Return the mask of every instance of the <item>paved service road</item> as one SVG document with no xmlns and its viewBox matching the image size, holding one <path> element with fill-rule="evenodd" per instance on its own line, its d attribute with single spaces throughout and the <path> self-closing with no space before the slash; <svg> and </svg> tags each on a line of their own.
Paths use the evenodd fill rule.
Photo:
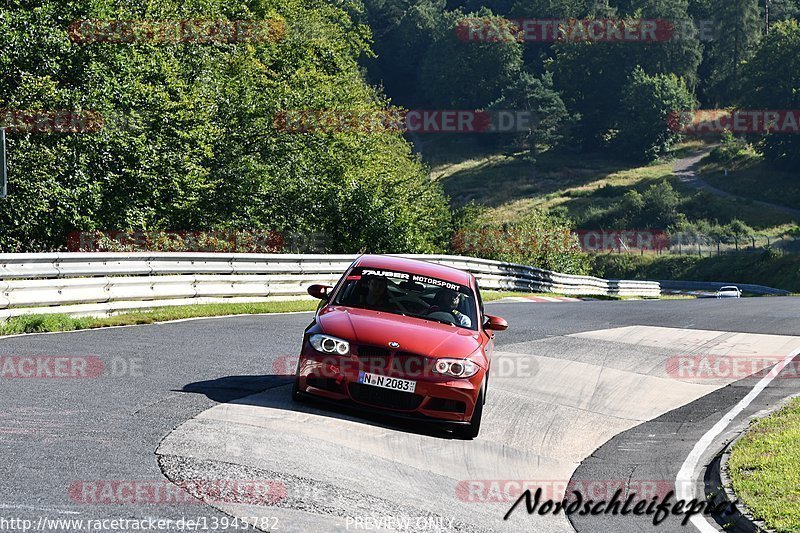
<svg viewBox="0 0 800 533">
<path fill-rule="evenodd" d="M 705 149 L 695 152 L 683 158 L 676 160 L 673 166 L 673 171 L 681 182 L 693 188 L 706 191 L 716 196 L 727 198 L 732 198 L 749 201 L 764 208 L 782 212 L 797 219 L 800 219 L 800 209 L 739 196 L 711 185 L 700 177 L 699 168 L 700 164 L 712 150 Z"/>
<path fill-rule="evenodd" d="M 277 531 L 358 531 L 380 524 L 392 530 L 437 531 L 606 531 L 590 522 L 572 523 L 562 515 L 528 515 L 521 504 L 506 522 L 503 518 L 522 486 L 543 488 L 549 497 L 558 498 L 577 475 L 611 484 L 623 476 L 618 470 L 583 472 L 597 449 L 704 398 L 711 399 L 706 416 L 695 418 L 690 410 L 661 436 L 668 444 L 676 432 L 697 439 L 731 404 L 725 387 L 740 375 L 695 376 L 680 356 L 737 356 L 751 361 L 765 355 L 785 355 L 800 346 L 799 301 L 793 298 L 757 298 L 737 300 L 704 300 L 487 304 L 493 313 L 509 319 L 510 331 L 500 333 L 481 435 L 474 441 L 453 440 L 446 432 L 317 406 L 291 404 L 288 387 L 301 332 L 312 316 L 308 313 L 198 320 L 148 326 L 0 339 L 0 356 L 18 365 L 20 356 L 98 357 L 103 366 L 99 377 L 3 377 L 0 432 L 4 453 L 0 517 L 76 519 L 154 517 L 173 519 L 199 517 L 219 521 L 227 516 L 256 517 L 260 528 Z M 613 465 L 662 453 L 652 442 L 627 442 Z M 211 505 L 180 497 L 165 475 Z M 261 486 L 261 498 L 243 497 L 244 487 Z"/>
</svg>

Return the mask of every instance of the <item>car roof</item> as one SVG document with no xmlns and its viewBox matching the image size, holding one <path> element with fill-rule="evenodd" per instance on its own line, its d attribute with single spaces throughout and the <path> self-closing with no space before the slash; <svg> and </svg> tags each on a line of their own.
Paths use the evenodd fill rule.
<svg viewBox="0 0 800 533">
<path fill-rule="evenodd" d="M 735 290 L 739 290 L 738 287 L 734 286 L 724 286 L 719 289 L 720 290 L 725 290 L 730 289 Z"/>
<path fill-rule="evenodd" d="M 438 279 L 471 287 L 471 274 L 455 268 L 420 260 L 388 255 L 362 255 L 355 262 L 353 266 L 398 271 L 427 276 Z"/>
</svg>

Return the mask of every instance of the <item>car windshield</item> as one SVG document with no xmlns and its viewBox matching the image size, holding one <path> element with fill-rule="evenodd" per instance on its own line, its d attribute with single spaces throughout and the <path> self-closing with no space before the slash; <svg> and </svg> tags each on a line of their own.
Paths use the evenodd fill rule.
<svg viewBox="0 0 800 533">
<path fill-rule="evenodd" d="M 333 304 L 368 309 L 435 321 L 473 330 L 477 330 L 477 317 L 473 292 L 469 287 L 443 280 L 413 273 L 365 268 L 357 268 L 350 272 L 335 298 Z"/>
</svg>

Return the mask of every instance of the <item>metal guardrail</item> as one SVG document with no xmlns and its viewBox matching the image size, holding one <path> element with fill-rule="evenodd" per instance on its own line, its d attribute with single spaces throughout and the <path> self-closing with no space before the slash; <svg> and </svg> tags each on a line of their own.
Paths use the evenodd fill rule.
<svg viewBox="0 0 800 533">
<path fill-rule="evenodd" d="M 66 313 L 74 315 L 104 315 L 122 311 L 161 306 L 216 302 L 242 302 L 308 298 L 307 287 L 314 283 L 334 283 L 358 255 L 347 255 L 134 252 L 126 253 L 57 253 L 35 254 L 0 254 L 0 319 L 31 313 Z M 574 294 L 658 297 L 661 287 L 658 282 L 601 279 L 593 277 L 562 274 L 523 265 L 466 257 L 442 255 L 404 255 L 454 267 L 473 273 L 483 289 L 535 291 Z"/>
</svg>

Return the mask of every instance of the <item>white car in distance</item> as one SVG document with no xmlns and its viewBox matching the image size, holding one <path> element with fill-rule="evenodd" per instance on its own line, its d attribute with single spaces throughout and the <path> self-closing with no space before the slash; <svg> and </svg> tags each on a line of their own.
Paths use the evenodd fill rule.
<svg viewBox="0 0 800 533">
<path fill-rule="evenodd" d="M 716 293 L 716 298 L 741 298 L 741 291 L 738 287 L 734 286 L 722 286 Z"/>
</svg>

